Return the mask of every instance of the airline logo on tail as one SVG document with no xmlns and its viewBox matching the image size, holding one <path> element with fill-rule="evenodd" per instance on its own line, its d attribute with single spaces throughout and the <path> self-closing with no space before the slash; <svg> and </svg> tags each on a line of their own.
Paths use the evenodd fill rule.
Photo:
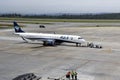
<svg viewBox="0 0 120 80">
<path fill-rule="evenodd" d="M 14 25 L 15 32 L 24 32 L 15 21 L 14 23 L 13 21 Z"/>
<path fill-rule="evenodd" d="M 15 26 L 16 31 L 19 31 L 19 27 L 17 26 Z"/>
</svg>

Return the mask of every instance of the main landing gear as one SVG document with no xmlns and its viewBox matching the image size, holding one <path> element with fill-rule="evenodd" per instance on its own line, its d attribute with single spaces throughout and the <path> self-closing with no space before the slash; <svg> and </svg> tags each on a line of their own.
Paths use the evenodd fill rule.
<svg viewBox="0 0 120 80">
<path fill-rule="evenodd" d="M 76 47 L 81 47 L 81 43 L 76 43 Z"/>
</svg>

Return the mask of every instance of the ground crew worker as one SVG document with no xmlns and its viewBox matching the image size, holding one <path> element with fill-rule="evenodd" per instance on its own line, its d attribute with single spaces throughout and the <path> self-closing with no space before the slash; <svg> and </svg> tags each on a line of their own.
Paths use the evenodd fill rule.
<svg viewBox="0 0 120 80">
<path fill-rule="evenodd" d="M 72 80 L 74 80 L 74 71 L 71 71 L 71 74 Z"/>
<path fill-rule="evenodd" d="M 66 77 L 67 78 L 70 80 L 70 76 L 71 72 L 69 72 L 71 71 L 67 72 Z"/>
<path fill-rule="evenodd" d="M 75 80 L 77 80 L 77 72 L 74 72 L 75 78 Z"/>
</svg>

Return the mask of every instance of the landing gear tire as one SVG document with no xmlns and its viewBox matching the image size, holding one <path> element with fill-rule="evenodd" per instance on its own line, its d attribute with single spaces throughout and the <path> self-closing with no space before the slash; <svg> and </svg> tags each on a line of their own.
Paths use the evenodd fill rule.
<svg viewBox="0 0 120 80">
<path fill-rule="evenodd" d="M 80 47 L 81 45 L 81 43 L 76 43 L 76 47 Z"/>
<path fill-rule="evenodd" d="M 47 46 L 47 42 L 43 42 L 43 46 Z"/>
<path fill-rule="evenodd" d="M 76 43 L 76 47 L 78 47 L 78 43 Z"/>
</svg>

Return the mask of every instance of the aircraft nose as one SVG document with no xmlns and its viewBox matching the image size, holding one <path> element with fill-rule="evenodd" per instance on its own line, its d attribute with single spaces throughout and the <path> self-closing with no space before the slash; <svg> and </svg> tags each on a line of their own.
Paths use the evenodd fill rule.
<svg viewBox="0 0 120 80">
<path fill-rule="evenodd" d="M 83 44 L 85 41 L 86 43 L 85 39 L 82 39 Z"/>
</svg>

